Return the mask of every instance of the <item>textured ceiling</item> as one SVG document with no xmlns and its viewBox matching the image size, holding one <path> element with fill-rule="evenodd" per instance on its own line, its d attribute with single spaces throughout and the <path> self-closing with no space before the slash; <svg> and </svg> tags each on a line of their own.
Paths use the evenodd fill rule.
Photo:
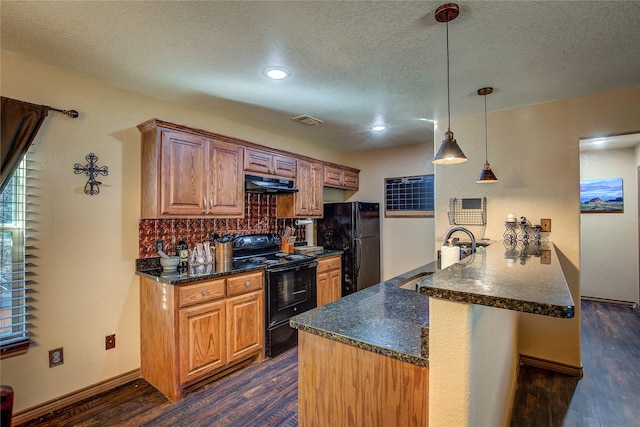
<svg viewBox="0 0 640 427">
<path fill-rule="evenodd" d="M 434 12 L 442 2 L 381 1 L 2 1 L 0 6 L 1 50 L 134 92 L 211 113 L 337 150 L 352 151 L 432 141 L 432 120 L 447 120 L 445 25 L 434 20 Z M 452 131 L 456 116 L 483 113 L 484 104 L 476 89 L 493 85 L 494 93 L 487 98 L 487 109 L 491 111 L 640 85 L 640 1 L 460 1 L 461 15 L 449 25 Z M 288 68 L 292 76 L 282 81 L 271 81 L 263 75 L 263 69 L 274 64 Z M 318 126 L 305 126 L 290 120 L 304 113 L 324 121 Z M 368 128 L 379 121 L 390 127 L 385 133 L 373 134 Z M 62 106 L 82 111 L 82 105 Z"/>
</svg>

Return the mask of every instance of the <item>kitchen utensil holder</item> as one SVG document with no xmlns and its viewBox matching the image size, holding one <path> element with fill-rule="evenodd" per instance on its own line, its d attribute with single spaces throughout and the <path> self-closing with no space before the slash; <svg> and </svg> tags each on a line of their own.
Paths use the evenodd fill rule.
<svg viewBox="0 0 640 427">
<path fill-rule="evenodd" d="M 215 258 L 216 264 L 231 264 L 233 255 L 233 244 L 232 240 L 227 242 L 215 242 Z"/>
<path fill-rule="evenodd" d="M 448 214 L 450 225 L 486 225 L 486 197 L 482 198 L 461 199 L 455 198 L 450 198 L 449 203 L 449 210 Z"/>
</svg>

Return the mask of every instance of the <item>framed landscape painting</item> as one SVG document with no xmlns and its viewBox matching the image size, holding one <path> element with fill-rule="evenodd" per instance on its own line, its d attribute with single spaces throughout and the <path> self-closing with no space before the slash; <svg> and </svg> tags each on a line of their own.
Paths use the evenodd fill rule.
<svg viewBox="0 0 640 427">
<path fill-rule="evenodd" d="M 581 213 L 624 213 L 623 196 L 623 182 L 622 178 L 608 178 L 604 179 L 580 180 L 580 195 Z"/>
</svg>

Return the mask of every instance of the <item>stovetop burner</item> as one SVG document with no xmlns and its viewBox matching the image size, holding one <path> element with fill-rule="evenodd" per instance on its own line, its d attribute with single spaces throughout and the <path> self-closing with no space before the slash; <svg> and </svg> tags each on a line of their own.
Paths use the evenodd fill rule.
<svg viewBox="0 0 640 427">
<path fill-rule="evenodd" d="M 293 266 L 315 261 L 315 257 L 302 254 L 290 254 L 280 252 L 280 236 L 273 234 L 266 234 L 262 235 L 257 235 L 239 236 L 234 242 L 234 254 L 233 261 L 238 262 L 247 263 L 269 267 L 289 265 Z"/>
</svg>

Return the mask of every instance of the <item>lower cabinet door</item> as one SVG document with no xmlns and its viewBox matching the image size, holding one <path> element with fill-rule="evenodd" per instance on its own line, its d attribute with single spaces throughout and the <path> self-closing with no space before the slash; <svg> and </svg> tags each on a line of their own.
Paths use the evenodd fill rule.
<svg viewBox="0 0 640 427">
<path fill-rule="evenodd" d="M 331 289 L 329 283 L 329 272 L 322 273 L 317 273 L 317 282 L 316 286 L 317 292 L 317 307 L 324 305 L 332 301 L 332 294 Z"/>
<path fill-rule="evenodd" d="M 337 300 L 341 298 L 342 289 L 341 288 L 341 269 L 334 269 L 317 274 L 317 306 L 319 307 Z"/>
<path fill-rule="evenodd" d="M 181 309 L 179 313 L 179 338 L 180 368 L 180 383 L 183 384 L 192 380 L 197 379 L 218 368 L 227 364 L 226 349 L 226 308 L 225 301 L 221 300 L 213 303 L 201 304 Z"/>
<path fill-rule="evenodd" d="M 264 349 L 264 324 L 263 291 L 257 291 L 227 299 L 227 327 L 228 349 L 227 359 L 228 363 L 244 358 L 246 354 L 255 353 Z"/>
<path fill-rule="evenodd" d="M 338 270 L 333 270 L 327 273 L 329 276 L 328 283 L 330 290 L 330 302 L 336 301 L 341 298 L 342 294 L 342 278 L 341 269 L 336 269 Z"/>
</svg>

